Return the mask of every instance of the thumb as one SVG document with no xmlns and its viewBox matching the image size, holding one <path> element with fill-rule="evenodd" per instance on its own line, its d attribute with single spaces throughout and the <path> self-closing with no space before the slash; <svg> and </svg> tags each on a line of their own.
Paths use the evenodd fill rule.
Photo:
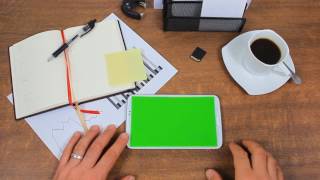
<svg viewBox="0 0 320 180">
<path fill-rule="evenodd" d="M 219 173 L 215 170 L 211 169 L 207 169 L 205 173 L 207 178 L 207 180 L 222 180 L 222 179 Z"/>
<path fill-rule="evenodd" d="M 127 176 L 124 177 L 120 179 L 122 180 L 135 180 L 135 177 L 131 175 Z"/>
</svg>

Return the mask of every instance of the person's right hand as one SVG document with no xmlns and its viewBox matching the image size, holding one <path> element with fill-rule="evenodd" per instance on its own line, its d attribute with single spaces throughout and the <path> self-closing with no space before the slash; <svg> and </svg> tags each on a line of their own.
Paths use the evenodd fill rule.
<svg viewBox="0 0 320 180">
<path fill-rule="evenodd" d="M 129 138 L 127 133 L 122 133 L 113 144 L 110 148 L 105 151 L 106 146 L 107 146 L 116 132 L 116 125 L 111 125 L 106 128 L 104 132 L 100 133 L 100 127 L 95 125 L 90 128 L 85 134 L 81 136 L 81 133 L 77 132 L 73 135 L 69 142 L 66 146 L 62 155 L 57 169 L 53 179 L 56 180 L 106 180 L 111 170 L 115 164 L 120 155 L 125 148 Z M 133 176 L 127 176 L 121 179 L 124 180 L 133 180 L 136 178 Z M 79 156 L 74 158 L 73 154 Z"/>
<path fill-rule="evenodd" d="M 248 154 L 240 145 L 234 143 L 230 143 L 229 146 L 233 156 L 235 171 L 235 180 L 283 180 L 284 178 L 282 171 L 276 160 L 275 160 L 273 156 L 257 143 L 253 141 L 242 141 L 242 144 L 247 148 L 251 155 L 250 158 Z M 208 180 L 222 180 L 222 179 L 218 172 L 212 169 L 208 169 L 206 172 L 206 176 Z"/>
</svg>

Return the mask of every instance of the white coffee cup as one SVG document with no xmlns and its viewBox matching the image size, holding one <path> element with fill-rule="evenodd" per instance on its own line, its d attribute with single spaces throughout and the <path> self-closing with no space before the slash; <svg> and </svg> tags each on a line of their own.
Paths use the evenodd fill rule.
<svg viewBox="0 0 320 180">
<path fill-rule="evenodd" d="M 289 75 L 290 73 L 286 67 L 284 66 L 283 61 L 284 61 L 289 58 L 290 54 L 289 52 L 289 48 L 287 44 L 283 38 L 275 32 L 271 30 L 259 30 L 261 31 L 257 31 L 254 35 L 253 34 L 247 43 L 245 49 L 243 60 L 243 64 L 246 70 L 253 74 L 258 75 L 264 75 L 270 73 L 280 73 L 284 75 Z M 259 39 L 267 39 L 271 41 L 277 45 L 281 53 L 281 56 L 277 63 L 275 64 L 270 65 L 263 62 L 256 57 L 251 50 L 251 46 L 254 41 L 258 40 Z"/>
</svg>

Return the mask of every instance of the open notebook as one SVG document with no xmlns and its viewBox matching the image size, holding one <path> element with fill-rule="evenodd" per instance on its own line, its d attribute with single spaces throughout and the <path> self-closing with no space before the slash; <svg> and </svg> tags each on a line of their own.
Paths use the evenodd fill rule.
<svg viewBox="0 0 320 180">
<path fill-rule="evenodd" d="M 9 48 L 14 101 L 16 118 L 18 119 L 68 104 L 68 95 L 65 57 L 63 53 L 53 60 L 49 62 L 47 60 L 55 50 L 63 44 L 62 33 L 67 40 L 73 37 L 83 26 L 79 26 L 66 29 L 63 31 L 55 30 L 43 32 L 32 36 L 15 44 Z M 72 85 L 73 93 L 73 101 L 82 102 L 91 100 L 103 97 L 129 89 L 134 88 L 134 83 L 116 86 L 112 85 L 108 82 L 108 76 L 105 61 L 105 54 L 125 50 L 125 48 L 120 29 L 117 22 L 112 20 L 105 20 L 95 24 L 97 25 L 92 31 L 82 38 L 76 40 L 68 50 L 68 54 L 70 63 L 71 75 L 70 81 Z"/>
</svg>

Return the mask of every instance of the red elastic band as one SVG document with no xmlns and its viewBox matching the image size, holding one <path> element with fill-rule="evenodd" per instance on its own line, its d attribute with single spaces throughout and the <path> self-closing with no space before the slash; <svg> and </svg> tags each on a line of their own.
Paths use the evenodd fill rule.
<svg viewBox="0 0 320 180">
<path fill-rule="evenodd" d="M 67 87 L 68 99 L 69 105 L 73 106 L 72 94 L 71 87 L 69 69 L 70 69 L 69 64 L 69 59 L 66 51 L 64 51 L 65 62 L 66 66 L 66 75 Z M 82 113 L 93 114 L 100 114 L 100 112 L 95 110 L 86 110 L 82 109 L 80 110 Z M 65 35 L 63 30 L 61 30 L 61 34 L 63 43 L 65 43 L 66 42 Z"/>
<path fill-rule="evenodd" d="M 93 114 L 100 114 L 100 112 L 95 110 L 86 110 L 82 109 L 80 110 L 82 113 Z"/>
<path fill-rule="evenodd" d="M 69 70 L 69 62 L 68 57 L 66 51 L 64 51 L 65 60 L 66 68 L 66 75 L 67 87 L 68 99 L 69 105 L 73 105 L 71 89 L 70 77 Z M 67 42 L 66 41 L 65 37 L 64 32 L 62 29 L 61 32 L 63 43 Z"/>
</svg>

